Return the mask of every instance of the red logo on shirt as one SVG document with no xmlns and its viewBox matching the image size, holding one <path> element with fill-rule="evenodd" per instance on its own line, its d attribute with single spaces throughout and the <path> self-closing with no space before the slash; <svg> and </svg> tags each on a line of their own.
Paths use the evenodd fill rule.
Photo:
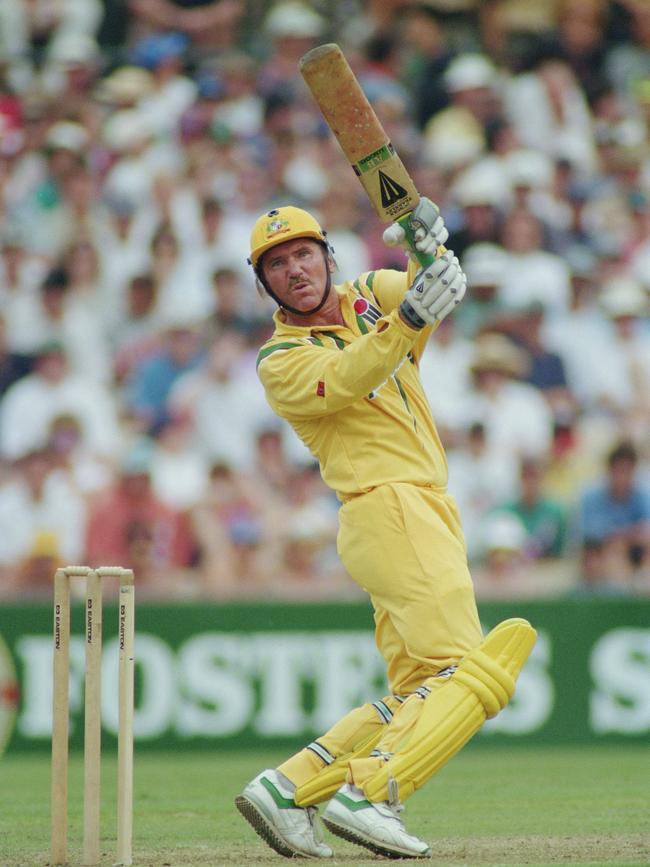
<svg viewBox="0 0 650 867">
<path fill-rule="evenodd" d="M 358 315 L 362 315 L 368 311 L 369 305 L 368 301 L 363 298 L 357 298 L 354 302 L 353 306 L 354 310 Z"/>
<path fill-rule="evenodd" d="M 324 397 L 325 395 L 325 385 L 324 381 L 319 381 L 317 386 L 317 390 L 316 392 L 318 397 Z"/>
</svg>

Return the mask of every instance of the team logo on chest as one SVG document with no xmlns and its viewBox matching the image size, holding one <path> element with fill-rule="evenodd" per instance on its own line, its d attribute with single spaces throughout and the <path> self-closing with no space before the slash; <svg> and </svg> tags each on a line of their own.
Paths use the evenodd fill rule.
<svg viewBox="0 0 650 867">
<path fill-rule="evenodd" d="M 358 322 L 363 333 L 365 329 L 361 324 L 362 322 L 374 327 L 383 314 L 379 309 L 372 304 L 365 298 L 359 295 L 355 299 L 353 303 L 353 308 Z"/>
</svg>

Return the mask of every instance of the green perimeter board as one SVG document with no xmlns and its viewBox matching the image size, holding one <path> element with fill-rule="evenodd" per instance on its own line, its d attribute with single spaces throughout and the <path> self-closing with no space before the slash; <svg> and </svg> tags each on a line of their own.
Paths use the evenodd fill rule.
<svg viewBox="0 0 650 867">
<path fill-rule="evenodd" d="M 650 600 L 635 598 L 569 598 L 556 600 L 480 604 L 480 615 L 486 630 L 507 617 L 524 616 L 540 631 L 540 643 L 525 672 L 530 696 L 548 702 L 548 714 L 533 730 L 483 732 L 475 741 L 506 745 L 540 743 L 647 742 L 650 732 Z M 142 642 L 153 642 L 162 650 L 168 668 L 187 641 L 207 636 L 207 641 L 239 640 L 274 677 L 274 655 L 279 642 L 303 638 L 313 652 L 314 645 L 325 657 L 331 648 L 344 643 L 348 634 L 360 638 L 366 655 L 372 644 L 372 611 L 364 602 L 335 604 L 218 604 L 208 603 L 162 604 L 143 603 L 136 606 L 136 632 Z M 0 670 L 0 692 L 6 708 L 17 697 L 17 722 L 8 741 L 10 750 L 49 748 L 49 736 L 42 721 L 25 711 L 45 695 L 52 669 L 44 654 L 51 653 L 52 607 L 46 604 L 4 605 L 0 610 L 0 636 L 9 649 L 17 674 L 17 690 L 13 690 L 10 675 Z M 322 730 L 305 722 L 314 706 L 314 686 L 308 673 L 299 677 L 299 700 L 308 715 L 282 732 L 267 730 L 251 720 L 234 731 L 209 736 L 180 734 L 171 728 L 153 736 L 135 737 L 139 748 L 202 748 L 206 746 L 297 746 Z M 247 677 L 258 710 L 265 688 L 255 674 L 237 671 L 237 661 L 230 660 L 230 686 Z M 383 665 L 377 654 L 365 699 L 383 696 Z M 109 600 L 104 610 L 104 644 L 115 638 L 117 630 L 117 606 Z M 79 699 L 72 707 L 72 748 L 82 746 Z M 83 604 L 79 601 L 72 612 L 72 631 L 77 640 L 83 642 Z M 604 700 L 608 717 L 615 716 L 614 724 L 593 727 L 593 707 Z M 136 638 L 136 707 L 143 688 L 137 660 L 138 647 Z M 195 711 L 210 715 L 210 700 L 201 698 Z M 105 744 L 110 747 L 114 740 L 110 727 L 104 731 Z M 25 659 L 39 659 L 30 663 L 30 678 L 26 676 Z M 185 689 L 184 678 L 179 674 L 179 689 Z M 195 671 L 190 661 L 187 673 Z M 275 667 L 281 670 L 287 659 Z"/>
</svg>

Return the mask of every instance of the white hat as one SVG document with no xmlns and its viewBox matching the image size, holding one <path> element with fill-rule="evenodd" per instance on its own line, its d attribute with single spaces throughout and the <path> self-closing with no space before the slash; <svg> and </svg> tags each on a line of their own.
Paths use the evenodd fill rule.
<svg viewBox="0 0 650 867">
<path fill-rule="evenodd" d="M 486 520 L 482 528 L 483 546 L 485 551 L 504 551 L 521 552 L 525 543 L 527 534 L 524 526 L 519 518 L 514 514 L 505 511 L 492 514 Z"/>
<path fill-rule="evenodd" d="M 152 91 L 154 84 L 153 77 L 149 71 L 141 67 L 127 65 L 118 68 L 99 83 L 96 93 L 97 98 L 103 101 L 111 103 L 134 103 Z"/>
<path fill-rule="evenodd" d="M 459 169 L 477 159 L 485 149 L 485 134 L 482 126 L 470 112 L 463 107 L 452 106 L 433 116 L 426 125 L 423 135 L 423 150 L 425 158 L 433 164 L 444 169 Z"/>
<path fill-rule="evenodd" d="M 494 243 L 482 242 L 470 245 L 465 251 L 462 257 L 462 266 L 467 278 L 468 286 L 500 286 L 504 278 L 507 260 L 507 255 L 503 248 Z"/>
<path fill-rule="evenodd" d="M 470 365 L 470 370 L 474 372 L 479 371 L 491 371 L 500 372 L 506 375 L 519 378 L 525 375 L 529 367 L 529 359 L 526 352 L 505 335 L 495 332 L 484 332 L 474 342 L 472 359 Z"/>
<path fill-rule="evenodd" d="M 288 0 L 275 5 L 268 14 L 265 21 L 265 29 L 272 36 L 318 37 L 324 33 L 326 28 L 326 22 L 319 14 L 310 7 L 300 2 L 294 2 L 294 0 Z"/>
<path fill-rule="evenodd" d="M 634 279 L 627 277 L 617 277 L 604 286 L 600 296 L 600 302 L 607 315 L 612 318 L 627 317 L 640 317 L 648 314 L 648 299 L 640 283 Z"/>
<path fill-rule="evenodd" d="M 523 186 L 535 189 L 546 189 L 550 187 L 553 179 L 554 169 L 552 161 L 547 155 L 537 150 L 521 148 L 509 152 L 505 158 L 507 172 L 513 186 Z"/>
<path fill-rule="evenodd" d="M 103 140 L 110 149 L 120 152 L 127 150 L 150 136 L 151 132 L 143 117 L 138 111 L 131 109 L 127 109 L 117 112 L 108 118 L 103 128 Z"/>
<path fill-rule="evenodd" d="M 444 79 L 447 89 L 451 92 L 484 87 L 491 87 L 496 79 L 496 68 L 487 57 L 479 53 L 466 53 L 458 56 L 450 63 L 444 74 Z"/>
<path fill-rule="evenodd" d="M 469 167 L 457 176 L 451 191 L 453 196 L 461 207 L 476 205 L 491 205 L 495 207 L 501 207 L 507 205 L 511 195 L 510 180 L 504 167 L 491 160 L 487 159 Z"/>
<path fill-rule="evenodd" d="M 97 41 L 90 36 L 80 33 L 68 33 L 55 39 L 49 50 L 49 59 L 61 65 L 83 65 L 91 63 L 99 59 L 100 51 Z"/>
<path fill-rule="evenodd" d="M 78 123 L 70 121 L 61 121 L 52 125 L 48 131 L 45 138 L 45 144 L 47 148 L 54 149 L 62 149 L 76 152 L 80 152 L 87 146 L 89 139 L 88 133 L 84 126 Z"/>
</svg>

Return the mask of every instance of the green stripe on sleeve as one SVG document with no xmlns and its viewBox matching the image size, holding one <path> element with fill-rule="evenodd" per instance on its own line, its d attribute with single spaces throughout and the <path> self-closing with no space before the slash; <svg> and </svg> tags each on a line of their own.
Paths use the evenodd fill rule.
<svg viewBox="0 0 650 867">
<path fill-rule="evenodd" d="M 258 368 L 262 361 L 274 352 L 280 350 L 286 350 L 299 347 L 300 343 L 288 342 L 281 343 L 278 343 L 262 348 L 258 354 L 256 364 Z"/>
<path fill-rule="evenodd" d="M 413 426 L 417 431 L 417 422 L 414 416 L 411 411 L 407 395 L 397 375 L 394 373 L 393 377 L 396 384 L 400 393 L 406 409 L 411 416 L 413 420 Z"/>
</svg>

